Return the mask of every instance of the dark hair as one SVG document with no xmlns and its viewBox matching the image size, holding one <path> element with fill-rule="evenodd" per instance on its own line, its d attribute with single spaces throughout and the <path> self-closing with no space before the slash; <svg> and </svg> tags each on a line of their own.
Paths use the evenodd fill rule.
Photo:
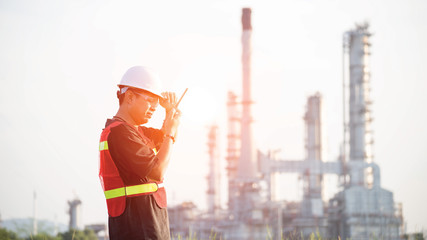
<svg viewBox="0 0 427 240">
<path fill-rule="evenodd" d="M 117 97 L 119 100 L 119 106 L 123 104 L 121 103 L 123 103 L 125 94 L 123 94 L 125 93 L 121 94 L 121 90 L 118 90 L 117 93 Z"/>
</svg>

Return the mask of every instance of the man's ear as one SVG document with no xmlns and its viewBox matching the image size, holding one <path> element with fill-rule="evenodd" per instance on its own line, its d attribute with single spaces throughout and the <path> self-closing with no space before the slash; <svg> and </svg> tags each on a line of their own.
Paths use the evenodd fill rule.
<svg viewBox="0 0 427 240">
<path fill-rule="evenodd" d="M 135 100 L 135 96 L 136 97 L 134 93 L 131 91 L 126 91 L 125 94 L 125 100 L 128 104 L 132 104 Z"/>
</svg>

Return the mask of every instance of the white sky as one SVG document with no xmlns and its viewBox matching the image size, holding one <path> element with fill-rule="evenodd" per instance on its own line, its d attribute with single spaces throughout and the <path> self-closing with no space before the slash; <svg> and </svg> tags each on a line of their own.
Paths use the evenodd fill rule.
<svg viewBox="0 0 427 240">
<path fill-rule="evenodd" d="M 253 12 L 253 91 L 256 145 L 264 152 L 270 149 L 281 149 L 280 157 L 290 159 L 304 158 L 304 124 L 302 119 L 307 96 L 319 91 L 324 97 L 326 108 L 327 157 L 331 160 L 336 159 L 342 131 L 341 91 L 342 69 L 342 34 L 364 20 L 371 22 L 372 39 L 372 91 L 374 122 L 375 160 L 381 167 L 382 186 L 394 192 L 395 202 L 403 202 L 404 216 L 410 232 L 427 228 L 427 180 L 427 151 L 425 137 L 427 133 L 427 93 L 427 45 L 427 2 L 420 0 L 401 1 L 335 0 L 312 1 L 308 0 L 270 1 L 199 1 L 60 1 L 0 0 L 0 167 L 0 214 L 3 219 L 32 216 L 32 191 L 37 190 L 38 218 L 53 220 L 55 215 L 62 224 L 68 222 L 66 201 L 77 195 L 83 202 L 83 224 L 106 222 L 107 216 L 105 202 L 98 178 L 98 139 L 106 118 L 114 115 L 118 105 L 115 97 L 116 85 L 124 72 L 133 65 L 147 65 L 157 69 L 163 80 L 164 88 L 182 93 L 187 86 L 189 90 L 181 105 L 184 114 L 172 161 L 167 173 L 169 200 L 172 205 L 190 199 L 201 208 L 205 207 L 207 163 L 207 125 L 214 123 L 220 125 L 221 158 L 224 162 L 226 138 L 226 101 L 227 91 L 241 92 L 241 7 L 251 7 Z M 280 194 L 283 199 L 294 199 L 298 197 L 297 180 L 282 182 Z M 161 126 L 163 114 L 160 110 L 149 125 Z"/>
</svg>

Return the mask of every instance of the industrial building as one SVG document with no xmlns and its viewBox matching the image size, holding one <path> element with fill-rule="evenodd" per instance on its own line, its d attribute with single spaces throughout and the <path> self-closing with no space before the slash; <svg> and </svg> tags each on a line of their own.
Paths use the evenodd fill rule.
<svg viewBox="0 0 427 240">
<path fill-rule="evenodd" d="M 323 158 L 322 103 L 322 96 L 319 92 L 308 98 L 304 118 L 306 129 L 305 138 L 306 158 L 298 160 L 276 159 L 273 154 L 258 152 L 253 140 L 251 105 L 251 55 L 252 51 L 251 40 L 252 32 L 251 9 L 245 7 L 242 12 L 242 96 L 229 91 L 227 108 L 228 116 L 227 152 L 228 202 L 226 209 L 221 209 L 219 202 L 219 166 L 217 125 L 209 129 L 208 142 L 210 160 L 207 192 L 208 208 L 207 212 L 199 211 L 193 203 L 184 203 L 169 210 L 171 233 L 183 236 L 194 233 L 201 239 L 208 239 L 214 234 L 222 236 L 222 239 L 238 240 L 245 239 L 280 239 L 294 233 L 307 237 L 313 233 L 329 238 L 371 239 L 375 238 L 389 240 L 400 239 L 403 234 L 402 204 L 395 204 L 393 193 L 381 187 L 380 168 L 374 161 L 372 147 L 373 143 L 369 61 L 371 45 L 369 41 L 371 36 L 367 24 L 359 25 L 354 29 L 343 34 L 343 70 L 348 73 L 343 79 L 343 122 L 344 130 L 340 156 L 333 162 Z M 303 196 L 301 202 L 278 201 L 274 196 L 274 189 L 283 184 L 275 180 L 274 176 L 279 173 L 284 174 L 291 173 L 299 175 L 303 182 Z M 334 197 L 325 202 L 323 198 L 323 179 L 326 174 L 338 176 L 340 188 Z"/>
<path fill-rule="evenodd" d="M 81 230 L 83 229 L 82 220 L 82 212 L 81 208 L 82 202 L 79 198 L 76 197 L 75 199 L 71 200 L 68 201 L 69 211 L 68 209 L 69 218 L 70 216 L 69 223 L 69 227 L 70 231 L 72 229 Z"/>
</svg>

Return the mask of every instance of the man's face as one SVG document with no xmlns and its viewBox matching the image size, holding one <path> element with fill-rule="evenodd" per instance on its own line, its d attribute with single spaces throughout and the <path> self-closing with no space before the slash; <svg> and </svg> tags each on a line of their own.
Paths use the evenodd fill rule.
<svg viewBox="0 0 427 240">
<path fill-rule="evenodd" d="M 148 93 L 142 93 L 134 91 L 132 91 L 133 95 L 133 100 L 131 105 L 130 106 L 130 113 L 135 123 L 139 125 L 147 123 L 152 116 L 156 109 L 159 103 L 159 99 L 155 96 Z"/>
</svg>

